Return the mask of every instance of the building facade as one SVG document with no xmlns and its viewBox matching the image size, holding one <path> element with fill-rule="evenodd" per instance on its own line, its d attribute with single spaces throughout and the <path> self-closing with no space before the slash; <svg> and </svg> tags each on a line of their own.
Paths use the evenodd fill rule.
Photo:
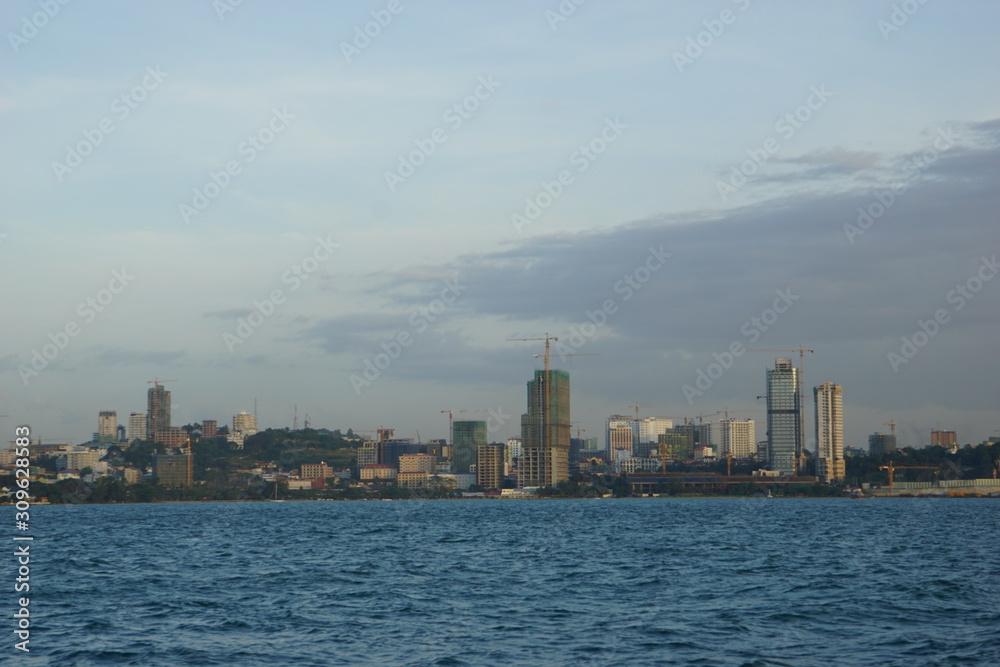
<svg viewBox="0 0 1000 667">
<path fill-rule="evenodd" d="M 216 437 L 218 432 L 217 420 L 204 420 L 201 424 L 201 437 L 207 439 Z"/>
<path fill-rule="evenodd" d="M 955 431 L 945 430 L 931 430 L 931 446 L 940 446 L 948 448 L 957 446 L 957 436 Z"/>
<path fill-rule="evenodd" d="M 519 486 L 538 486 L 553 485 L 569 479 L 569 457 L 571 424 L 570 409 L 570 374 L 561 370 L 535 370 L 534 379 L 527 383 L 527 411 L 521 418 L 521 436 L 523 452 L 519 468 Z"/>
<path fill-rule="evenodd" d="M 477 461 L 476 472 L 478 485 L 486 490 L 501 489 L 504 478 L 504 445 L 496 444 L 487 444 L 479 447 L 477 451 Z"/>
<path fill-rule="evenodd" d="M 694 455 L 695 439 L 695 432 L 694 425 L 683 425 L 676 427 L 672 427 L 659 436 L 659 440 L 657 444 L 657 453 L 659 461 L 679 461 L 691 459 Z"/>
<path fill-rule="evenodd" d="M 379 443 L 376 441 L 365 441 L 359 449 L 357 457 L 359 469 L 369 465 L 374 465 L 378 463 L 379 453 Z"/>
<path fill-rule="evenodd" d="M 399 473 L 421 472 L 431 474 L 436 472 L 437 457 L 430 454 L 418 453 L 416 454 L 407 454 L 399 456 L 399 462 L 398 469 Z"/>
<path fill-rule="evenodd" d="M 189 443 L 189 435 L 183 428 L 175 427 L 169 427 L 158 430 L 155 435 L 154 441 L 166 445 L 167 447 L 180 448 L 186 448 Z"/>
<path fill-rule="evenodd" d="M 896 451 L 897 447 L 897 442 L 895 434 L 887 434 L 878 432 L 869 436 L 869 453 L 873 455 L 879 455 L 888 454 Z"/>
<path fill-rule="evenodd" d="M 169 428 L 171 424 L 171 393 L 158 383 L 147 391 L 147 407 L 146 438 L 153 438 L 160 431 Z"/>
<path fill-rule="evenodd" d="M 128 440 L 147 440 L 147 435 L 146 429 L 147 419 L 146 414 L 138 412 L 133 412 L 129 415 L 128 426 Z"/>
<path fill-rule="evenodd" d="M 770 469 L 789 476 L 797 475 L 800 469 L 802 453 L 802 431 L 799 377 L 798 369 L 794 368 L 790 358 L 776 358 L 775 368 L 767 371 L 767 432 Z"/>
<path fill-rule="evenodd" d="M 636 423 L 631 417 L 623 415 L 612 415 L 606 419 L 606 426 L 605 430 L 606 438 L 607 455 L 609 461 L 619 460 L 633 456 L 637 434 L 636 429 Z"/>
<path fill-rule="evenodd" d="M 117 415 L 116 411 L 100 411 L 98 421 L 98 442 L 112 442 L 116 440 L 117 436 Z"/>
<path fill-rule="evenodd" d="M 311 464 L 305 463 L 300 466 L 300 478 L 305 480 L 326 479 L 334 476 L 334 470 L 323 461 L 319 463 Z"/>
<path fill-rule="evenodd" d="M 843 481 L 845 477 L 845 464 L 844 457 L 842 386 L 828 382 L 814 387 L 815 409 L 815 421 L 817 448 L 817 475 L 823 483 L 831 483 Z"/>
<path fill-rule="evenodd" d="M 470 473 L 477 460 L 477 451 L 479 447 L 488 444 L 488 427 L 486 421 L 454 421 L 452 425 L 452 449 L 453 472 L 460 474 Z"/>
<path fill-rule="evenodd" d="M 191 456 L 187 454 L 177 455 L 153 455 L 153 471 L 157 483 L 166 487 L 190 486 L 192 482 L 192 465 Z"/>
<path fill-rule="evenodd" d="M 722 420 L 717 423 L 718 452 L 720 458 L 730 455 L 734 458 L 745 459 L 756 457 L 757 453 L 757 446 L 754 420 L 750 419 L 742 420 L 731 418 Z"/>
</svg>

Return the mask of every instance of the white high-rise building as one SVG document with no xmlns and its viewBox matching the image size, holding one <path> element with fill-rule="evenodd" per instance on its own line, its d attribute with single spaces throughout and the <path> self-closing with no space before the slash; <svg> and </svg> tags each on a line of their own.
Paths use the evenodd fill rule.
<svg viewBox="0 0 1000 667">
<path fill-rule="evenodd" d="M 238 448 L 242 449 L 245 438 L 257 433 L 255 415 L 247 413 L 246 411 L 242 411 L 233 417 L 233 430 L 228 437 L 228 441 L 236 444 Z"/>
<path fill-rule="evenodd" d="M 133 412 L 129 414 L 128 427 L 128 438 L 130 441 L 137 440 L 147 440 L 146 430 L 147 422 L 147 417 L 145 413 L 137 412 Z"/>
<path fill-rule="evenodd" d="M 507 439 L 506 445 L 508 461 L 512 458 L 521 458 L 523 450 L 521 438 L 515 437 L 511 437 Z"/>
<path fill-rule="evenodd" d="M 656 417 L 648 417 L 638 420 L 638 442 L 641 444 L 654 444 L 658 443 L 658 437 L 669 429 L 673 427 L 673 420 L 668 418 Z"/>
<path fill-rule="evenodd" d="M 845 464 L 843 452 L 843 423 L 842 386 L 828 382 L 814 387 L 817 452 L 817 474 L 822 482 L 829 483 L 843 480 L 845 476 Z"/>
<path fill-rule="evenodd" d="M 252 433 L 256 433 L 256 426 L 254 414 L 250 414 L 245 411 L 242 411 L 233 417 L 233 426 L 234 430 L 245 432 L 248 435 Z"/>
<path fill-rule="evenodd" d="M 606 419 L 606 444 L 608 461 L 613 461 L 621 459 L 624 451 L 625 458 L 631 457 L 633 452 L 637 433 L 636 422 L 631 417 L 620 415 L 612 415 Z"/>
<path fill-rule="evenodd" d="M 730 454 L 735 458 L 749 458 L 757 455 L 757 446 L 754 420 L 750 419 L 742 420 L 732 418 L 720 420 L 717 424 L 717 443 L 720 458 Z"/>
</svg>

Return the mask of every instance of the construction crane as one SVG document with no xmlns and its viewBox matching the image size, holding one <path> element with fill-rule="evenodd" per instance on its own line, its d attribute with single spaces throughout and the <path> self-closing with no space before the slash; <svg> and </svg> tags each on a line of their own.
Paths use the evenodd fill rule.
<svg viewBox="0 0 1000 667">
<path fill-rule="evenodd" d="M 755 409 L 739 410 L 733 411 L 728 409 L 723 410 L 724 418 L 728 420 L 730 414 L 761 413 L 762 412 L 766 413 L 766 410 L 762 409 Z"/>
<path fill-rule="evenodd" d="M 895 434 L 896 421 L 892 420 L 888 423 L 884 423 L 883 425 L 891 426 L 890 427 L 891 431 L 891 435 Z"/>
<path fill-rule="evenodd" d="M 505 339 L 508 341 L 545 341 L 545 350 L 544 354 L 533 354 L 535 358 L 544 357 L 544 381 L 543 432 L 542 445 L 547 448 L 552 441 L 549 421 L 550 417 L 549 411 L 550 399 L 550 345 L 551 341 L 559 341 L 558 337 L 551 336 L 547 332 L 544 337 L 534 338 L 523 338 Z M 560 354 L 561 357 L 574 356 L 600 356 L 597 354 L 582 354 L 574 353 L 572 354 Z"/>
<path fill-rule="evenodd" d="M 934 466 L 899 466 L 895 465 L 890 461 L 889 465 L 879 467 L 879 470 L 887 470 L 888 474 L 890 491 L 893 490 L 894 478 L 894 471 L 897 469 L 917 469 L 938 470 L 941 468 Z"/>
<path fill-rule="evenodd" d="M 662 404 L 631 404 L 625 407 L 634 408 L 635 410 L 635 417 L 637 421 L 639 418 L 639 408 L 644 407 L 669 407 L 668 405 Z"/>
</svg>

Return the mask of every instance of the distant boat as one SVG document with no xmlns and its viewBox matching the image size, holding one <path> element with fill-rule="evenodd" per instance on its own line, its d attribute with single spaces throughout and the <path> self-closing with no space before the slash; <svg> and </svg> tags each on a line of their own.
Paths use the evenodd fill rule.
<svg viewBox="0 0 1000 667">
<path fill-rule="evenodd" d="M 274 486 L 274 491 L 272 496 L 269 500 L 269 502 L 284 502 L 283 500 L 278 498 L 278 483 L 279 482 L 275 481 Z"/>
</svg>

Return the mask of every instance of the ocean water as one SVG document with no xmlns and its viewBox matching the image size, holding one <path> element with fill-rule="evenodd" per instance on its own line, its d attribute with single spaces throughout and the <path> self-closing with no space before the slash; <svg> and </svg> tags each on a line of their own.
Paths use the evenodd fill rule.
<svg viewBox="0 0 1000 667">
<path fill-rule="evenodd" d="M 31 656 L 13 650 L 12 632 L 0 658 L 6 664 L 115 665 L 999 665 L 1000 656 L 1000 502 L 988 499 L 906 499 L 846 500 L 758 499 L 675 499 L 225 503 L 35 507 L 32 511 Z M 15 565 L 9 555 L 4 566 L 11 582 Z M 7 586 L 8 610 L 17 602 Z"/>
</svg>

